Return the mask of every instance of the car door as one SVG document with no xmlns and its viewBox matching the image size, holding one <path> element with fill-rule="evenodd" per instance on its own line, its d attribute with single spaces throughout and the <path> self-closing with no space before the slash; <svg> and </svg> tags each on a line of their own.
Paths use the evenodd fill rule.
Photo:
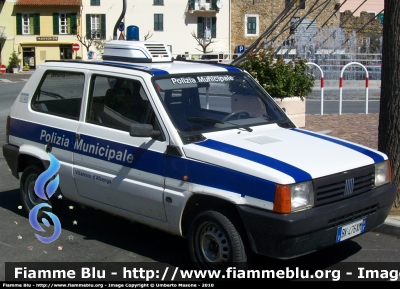
<svg viewBox="0 0 400 289">
<path fill-rule="evenodd" d="M 77 131 L 74 152 L 74 162 L 73 175 L 80 196 L 93 206 L 113 210 L 129 214 L 133 213 L 166 222 L 166 218 L 163 201 L 164 180 L 166 161 L 165 153 L 167 144 L 162 135 L 158 138 L 142 137 L 132 137 L 129 133 L 131 123 L 156 124 L 156 116 L 147 95 L 144 84 L 140 79 L 132 79 L 121 77 L 113 77 L 104 75 L 92 75 L 85 121 L 80 123 Z"/>
<path fill-rule="evenodd" d="M 32 98 L 31 107 L 33 111 L 30 122 L 26 122 L 19 120 L 19 127 L 29 135 L 35 136 L 31 140 L 35 141 L 40 148 L 44 150 L 46 146 L 51 148 L 51 153 L 60 163 L 60 168 L 58 172 L 60 182 L 59 185 L 62 192 L 66 197 L 71 198 L 77 194 L 76 188 L 71 177 L 73 162 L 73 151 L 75 136 L 79 121 L 84 94 L 85 74 L 80 70 L 62 69 L 54 68 L 46 71 L 43 76 L 41 81 Z"/>
</svg>

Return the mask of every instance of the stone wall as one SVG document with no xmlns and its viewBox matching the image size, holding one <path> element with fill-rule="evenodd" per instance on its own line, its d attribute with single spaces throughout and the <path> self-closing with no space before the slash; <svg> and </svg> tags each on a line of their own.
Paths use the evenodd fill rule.
<svg viewBox="0 0 400 289">
<path fill-rule="evenodd" d="M 376 43 L 378 38 L 380 38 L 383 34 L 383 26 L 378 19 L 371 20 L 371 15 L 366 12 L 361 12 L 359 17 L 353 16 L 351 15 L 352 11 L 346 10 L 341 16 L 341 22 L 344 22 L 342 28 L 345 32 L 347 36 L 356 31 L 358 46 L 362 47 L 365 42 L 365 38 L 370 38 L 370 43 L 371 49 L 378 48 L 373 46 L 379 46 L 379 43 Z M 369 51 L 372 53 L 378 52 L 380 51 Z"/>
<path fill-rule="evenodd" d="M 266 30 L 285 8 L 285 0 L 231 0 L 231 50 L 235 51 L 236 46 L 241 45 L 250 46 L 260 36 L 245 36 L 245 14 L 259 14 L 259 35 L 261 35 Z M 339 26 L 340 14 L 337 10 L 339 8 L 338 4 L 341 1 L 335 0 L 330 0 L 327 4 L 320 6 L 318 3 L 314 5 L 316 1 L 306 0 L 305 5 L 305 9 L 299 9 L 293 17 L 303 17 L 310 9 L 313 5 L 316 10 L 308 15 L 305 19 L 312 19 L 317 18 L 315 26 L 320 27 L 328 20 L 327 24 L 324 26 Z M 267 40 L 270 40 L 276 36 L 275 43 L 281 43 L 286 40 L 290 39 L 293 35 L 290 36 L 289 29 L 286 29 L 279 37 L 278 34 L 283 30 L 289 27 L 290 23 L 290 19 L 289 17 L 282 22 L 278 24 L 271 35 Z M 335 15 L 331 16 L 335 11 Z"/>
</svg>

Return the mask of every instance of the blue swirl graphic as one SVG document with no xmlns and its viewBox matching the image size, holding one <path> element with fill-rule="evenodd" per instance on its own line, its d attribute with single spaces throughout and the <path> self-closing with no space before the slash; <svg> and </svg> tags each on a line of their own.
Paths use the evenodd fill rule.
<svg viewBox="0 0 400 289">
<path fill-rule="evenodd" d="M 59 183 L 59 177 L 58 175 L 52 180 L 47 184 L 46 190 L 46 194 L 44 193 L 44 189 L 46 182 L 52 178 L 60 168 L 60 163 L 52 154 L 48 153 L 50 160 L 50 165 L 48 169 L 39 175 L 35 183 L 34 189 L 37 196 L 46 201 L 54 194 L 58 187 Z M 43 237 L 35 233 L 35 235 L 41 242 L 46 244 L 50 243 L 54 241 L 60 236 L 61 232 L 61 224 L 58 217 L 52 213 L 47 211 L 43 212 L 48 215 L 52 221 L 54 225 L 54 234 L 50 237 Z M 45 207 L 52 208 L 49 204 L 45 203 L 41 203 L 32 208 L 29 214 L 29 221 L 32 227 L 38 231 L 45 232 L 45 231 L 38 222 L 37 217 L 40 209 Z M 51 226 L 47 219 L 42 218 L 42 223 L 47 227 Z"/>
<path fill-rule="evenodd" d="M 46 214 L 50 217 L 53 222 L 54 226 L 54 232 L 52 236 L 50 237 L 43 237 L 37 234 L 34 235 L 43 243 L 47 244 L 57 240 L 61 233 L 61 225 L 58 217 L 52 213 L 50 212 L 43 212 Z M 50 204 L 44 203 L 36 205 L 30 212 L 29 215 L 29 221 L 32 227 L 38 231 L 42 232 L 46 232 L 45 231 L 40 225 L 37 220 L 37 216 L 39 212 L 40 208 L 47 207 L 51 208 Z M 49 222 L 44 218 L 43 217 L 42 221 L 45 226 L 48 227 L 50 226 Z"/>
<path fill-rule="evenodd" d="M 36 181 L 34 189 L 37 196 L 44 200 L 48 200 L 55 192 L 59 184 L 59 178 L 58 174 L 57 177 L 51 181 L 49 183 L 47 186 L 46 191 L 48 198 L 46 196 L 44 192 L 44 188 L 47 181 L 59 170 L 60 166 L 60 164 L 58 160 L 50 153 L 48 153 L 50 158 L 50 165 L 48 169 L 41 174 L 39 176 Z"/>
</svg>

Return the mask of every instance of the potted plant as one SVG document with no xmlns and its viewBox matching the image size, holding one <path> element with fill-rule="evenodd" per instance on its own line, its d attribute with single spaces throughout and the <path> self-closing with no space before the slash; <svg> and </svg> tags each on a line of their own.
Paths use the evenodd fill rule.
<svg viewBox="0 0 400 289">
<path fill-rule="evenodd" d="M 261 49 L 249 53 L 243 61 L 238 64 L 238 66 L 248 71 L 264 88 L 286 112 L 298 127 L 305 127 L 305 96 L 312 92 L 314 84 L 315 77 L 308 73 L 308 68 L 306 59 L 299 57 L 291 61 L 287 61 L 281 57 L 275 57 L 274 49 L 271 47 L 267 49 Z"/>
<path fill-rule="evenodd" d="M 18 57 L 17 53 L 14 51 L 13 51 L 10 56 L 9 59 L 8 69 L 11 73 L 11 71 L 14 73 L 18 73 L 19 66 L 21 61 Z"/>
</svg>

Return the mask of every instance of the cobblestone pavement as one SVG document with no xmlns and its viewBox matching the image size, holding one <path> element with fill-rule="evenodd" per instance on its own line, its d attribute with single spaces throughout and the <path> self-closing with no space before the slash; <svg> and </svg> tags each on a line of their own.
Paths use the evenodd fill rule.
<svg viewBox="0 0 400 289">
<path fill-rule="evenodd" d="M 312 115 L 306 114 L 305 129 L 317 132 L 322 131 L 328 135 L 334 136 L 366 146 L 374 149 L 378 149 L 378 130 L 379 114 L 342 114 Z"/>
</svg>

